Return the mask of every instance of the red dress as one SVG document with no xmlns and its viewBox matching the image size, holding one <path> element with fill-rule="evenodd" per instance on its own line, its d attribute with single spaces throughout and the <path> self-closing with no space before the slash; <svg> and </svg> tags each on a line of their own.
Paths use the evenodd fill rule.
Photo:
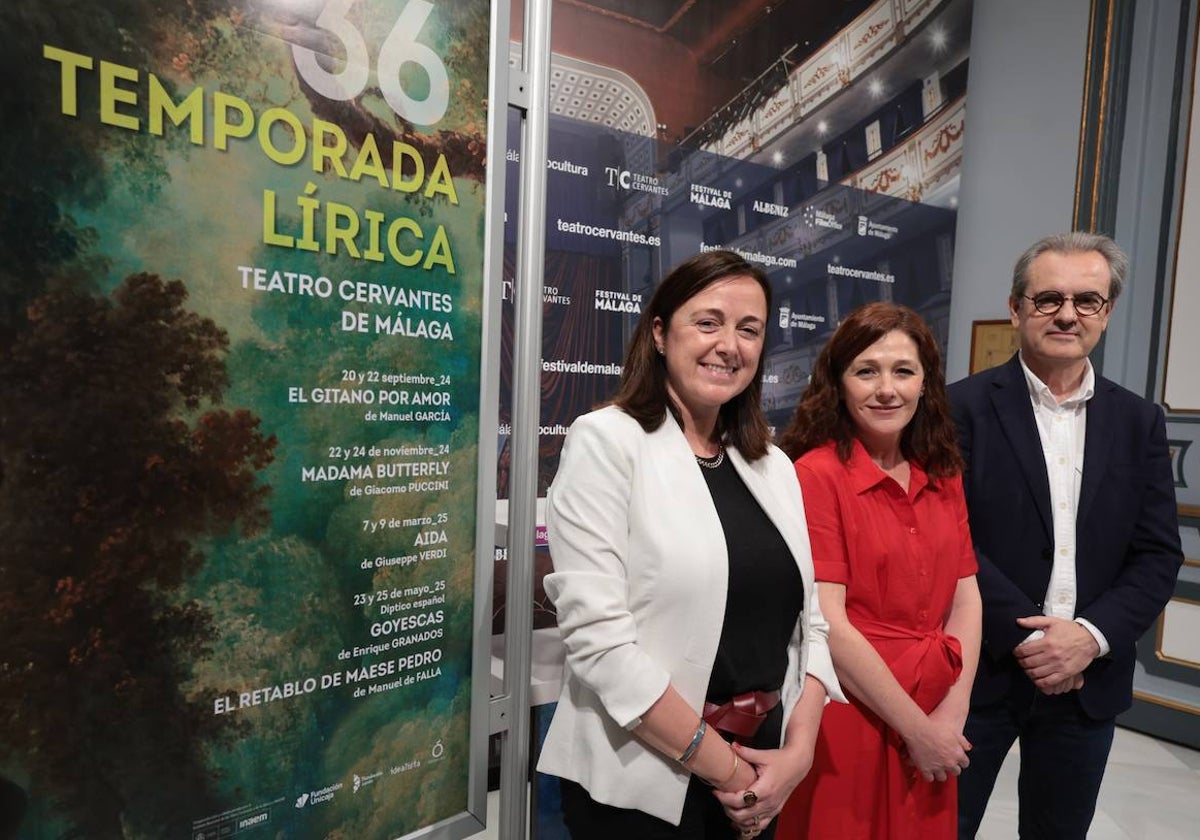
<svg viewBox="0 0 1200 840">
<path fill-rule="evenodd" d="M 942 631 L 959 579 L 976 573 L 961 476 L 932 482 L 918 465 L 910 462 L 911 476 L 907 493 L 875 464 L 856 440 L 849 463 L 842 464 L 832 443 L 807 453 L 795 463 L 801 484 L 817 580 L 846 584 L 846 616 L 878 651 L 900 683 L 927 713 L 937 706 L 962 671 L 960 642 Z M 882 840 L 955 838 L 957 829 L 956 780 L 926 783 L 902 757 L 900 737 L 853 696 L 848 704 L 829 703 L 824 710 L 812 769 L 780 814 L 777 840 L 800 838 Z"/>
</svg>

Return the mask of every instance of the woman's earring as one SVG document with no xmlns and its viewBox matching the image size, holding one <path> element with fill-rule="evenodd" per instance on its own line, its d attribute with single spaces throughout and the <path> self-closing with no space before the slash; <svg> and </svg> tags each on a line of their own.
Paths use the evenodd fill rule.
<svg viewBox="0 0 1200 840">
<path fill-rule="evenodd" d="M 656 345 L 656 349 L 659 355 L 664 355 L 665 353 L 664 347 L 660 345 Z"/>
</svg>

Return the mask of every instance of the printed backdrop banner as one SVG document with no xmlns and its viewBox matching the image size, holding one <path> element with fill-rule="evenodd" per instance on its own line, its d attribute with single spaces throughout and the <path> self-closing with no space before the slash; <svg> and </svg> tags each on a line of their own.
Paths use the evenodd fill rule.
<svg viewBox="0 0 1200 840">
<path fill-rule="evenodd" d="M 397 838 L 461 813 L 467 804 L 475 536 L 490 3 L 478 0 L 193 0 L 189 2 L 14 0 L 0 6 L 0 119 L 0 626 L 0 835 L 23 809 L 20 838 Z"/>
<path fill-rule="evenodd" d="M 707 248 L 732 248 L 769 275 L 774 297 L 765 343 L 763 402 L 772 427 L 785 427 L 809 380 L 817 354 L 849 311 L 870 301 L 891 301 L 912 307 L 928 322 L 944 351 L 948 332 L 958 188 L 966 126 L 968 53 L 972 0 L 842 0 L 822 2 L 636 4 L 601 0 L 557 0 L 554 21 L 548 148 L 538 495 L 544 497 L 556 473 L 566 431 L 575 418 L 611 398 L 619 386 L 625 345 L 658 282 L 676 265 Z M 513 334 L 512 286 L 518 195 L 508 190 L 497 498 L 507 498 Z M 542 545 L 535 570 L 535 629 L 551 628 L 557 619 L 539 583 L 552 561 Z M 516 184 L 522 159 L 517 118 L 510 114 L 507 181 Z M 558 643 L 548 630 L 533 645 Z"/>
</svg>

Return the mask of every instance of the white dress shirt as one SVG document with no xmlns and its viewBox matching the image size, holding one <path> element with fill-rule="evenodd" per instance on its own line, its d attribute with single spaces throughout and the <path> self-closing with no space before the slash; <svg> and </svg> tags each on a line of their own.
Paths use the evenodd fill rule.
<svg viewBox="0 0 1200 840">
<path fill-rule="evenodd" d="M 1020 360 L 1027 383 L 1048 474 L 1054 538 L 1052 569 L 1043 607 L 1044 615 L 1076 621 L 1090 632 L 1099 646 L 1101 657 L 1111 649 L 1102 632 L 1089 621 L 1075 616 L 1077 597 L 1076 574 L 1076 520 L 1084 460 L 1087 402 L 1094 395 L 1095 373 L 1089 359 L 1085 359 L 1085 371 L 1080 387 L 1072 394 L 1060 402 L 1046 385 Z M 1030 634 L 1026 641 L 1036 640 L 1044 635 L 1040 629 Z"/>
</svg>

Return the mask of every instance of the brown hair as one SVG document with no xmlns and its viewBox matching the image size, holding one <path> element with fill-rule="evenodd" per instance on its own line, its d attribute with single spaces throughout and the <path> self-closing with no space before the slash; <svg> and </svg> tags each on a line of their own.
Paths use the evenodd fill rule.
<svg viewBox="0 0 1200 840">
<path fill-rule="evenodd" d="M 937 343 L 930 329 L 916 312 L 906 306 L 876 301 L 854 310 L 843 320 L 817 357 L 810 381 L 780 441 L 780 446 L 793 460 L 831 440 L 836 441 L 839 459 L 849 461 L 855 436 L 855 426 L 845 407 L 840 378 L 856 357 L 889 332 L 900 330 L 914 340 L 924 372 L 924 391 L 913 418 L 902 432 L 901 450 L 905 457 L 919 463 L 932 478 L 949 477 L 962 471 L 964 463 L 958 450 Z"/>
<path fill-rule="evenodd" d="M 680 411 L 668 394 L 666 362 L 656 350 L 653 332 L 654 321 L 661 318 L 665 330 L 669 329 L 671 318 L 682 305 L 714 283 L 740 276 L 749 276 L 763 289 L 769 313 L 772 299 L 770 283 L 764 272 L 731 251 L 713 250 L 696 255 L 677 266 L 658 285 L 645 308 L 626 349 L 619 390 L 612 402 L 634 418 L 647 433 L 658 429 L 664 421 L 667 410 L 682 424 Z M 761 407 L 761 393 L 765 353 L 760 355 L 758 366 L 750 383 L 741 393 L 721 406 L 716 430 L 727 445 L 735 447 L 748 460 L 755 460 L 767 452 L 770 441 L 770 431 Z"/>
</svg>

